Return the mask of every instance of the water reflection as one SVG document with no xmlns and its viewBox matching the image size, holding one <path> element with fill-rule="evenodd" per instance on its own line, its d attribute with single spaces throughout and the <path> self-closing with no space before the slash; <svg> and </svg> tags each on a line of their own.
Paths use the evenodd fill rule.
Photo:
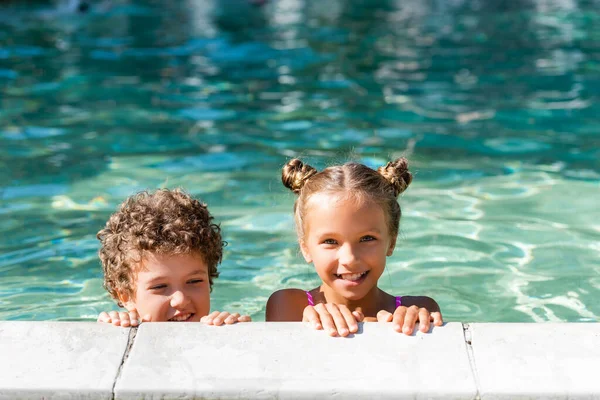
<svg viewBox="0 0 600 400">
<path fill-rule="evenodd" d="M 1 273 L 17 277 L 42 272 L 48 281 L 75 285 L 67 295 L 93 308 L 111 305 L 100 291 L 85 289 L 99 278 L 93 236 L 116 204 L 133 191 L 164 185 L 185 187 L 208 202 L 227 228 L 231 250 L 215 297 L 217 304 L 240 304 L 240 284 L 261 319 L 261 302 L 272 288 L 310 281 L 312 271 L 296 259 L 293 229 L 273 232 L 274 227 L 291 227 L 290 201 L 278 184 L 277 172 L 288 156 L 301 155 L 320 167 L 352 157 L 375 166 L 396 155 L 409 154 L 417 174 L 416 186 L 406 194 L 405 247 L 390 263 L 392 280 L 430 294 L 441 293 L 450 318 L 474 320 L 588 319 L 600 312 L 593 300 L 599 289 L 591 273 L 598 263 L 597 228 L 598 210 L 593 203 L 600 176 L 598 129 L 600 52 L 597 43 L 600 1 L 362 1 L 272 0 L 263 4 L 247 0 L 118 0 L 101 2 L 75 19 L 71 1 L 54 8 L 43 2 L 25 8 L 15 1 L 0 4 L 0 191 Z M 9 305 L 0 318 L 61 318 L 60 311 L 19 309 L 23 285 L 5 280 Z M 534 236 L 556 246 L 567 236 L 575 242 L 562 248 L 566 263 L 579 269 L 565 279 L 560 273 L 562 266 Z M 47 297 L 72 318 L 72 305 L 57 293 Z M 560 280 L 580 297 L 562 292 Z M 514 229 L 525 220 L 538 228 Z M 545 259 L 550 271 L 527 256 Z M 589 280 L 576 291 L 577 275 Z M 422 256 L 437 253 L 438 261 Z M 27 301 L 37 298 L 34 290 Z"/>
</svg>

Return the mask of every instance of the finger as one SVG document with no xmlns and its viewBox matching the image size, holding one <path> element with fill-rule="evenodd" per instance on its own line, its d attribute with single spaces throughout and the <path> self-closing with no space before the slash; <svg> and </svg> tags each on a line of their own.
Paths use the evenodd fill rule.
<svg viewBox="0 0 600 400">
<path fill-rule="evenodd" d="M 306 306 L 303 312 L 303 322 L 306 322 L 310 323 L 313 328 L 318 330 L 323 329 L 323 328 L 319 315 L 313 306 Z"/>
<path fill-rule="evenodd" d="M 350 333 L 349 328 L 339 306 L 335 304 L 328 303 L 326 306 L 329 313 L 333 319 L 335 325 L 333 335 L 334 337 L 336 333 L 344 337 Z"/>
<path fill-rule="evenodd" d="M 397 307 L 393 315 L 393 329 L 398 332 L 402 332 L 402 326 L 404 323 L 405 317 L 408 309 L 404 306 L 399 306 L 401 307 Z"/>
<path fill-rule="evenodd" d="M 433 312 L 432 314 L 431 312 L 431 317 L 433 320 L 434 326 L 442 326 L 443 324 L 443 319 L 441 313 L 442 312 Z"/>
<path fill-rule="evenodd" d="M 393 314 L 385 310 L 380 310 L 377 314 L 377 321 L 380 322 L 392 322 L 393 318 Z"/>
<path fill-rule="evenodd" d="M 238 322 L 250 322 L 252 321 L 250 316 L 246 315 L 243 315 L 238 318 Z"/>
<path fill-rule="evenodd" d="M 352 312 L 352 313 L 355 318 L 357 322 L 362 322 L 364 319 L 364 315 L 360 309 L 361 308 L 357 308 L 356 310 Z"/>
<path fill-rule="evenodd" d="M 404 319 L 404 323 L 402 328 L 402 332 L 407 335 L 408 335 L 412 334 L 417 320 L 418 318 L 418 314 L 419 308 L 416 306 L 412 306 L 408 308 L 408 309 Z"/>
<path fill-rule="evenodd" d="M 101 312 L 98 317 L 97 322 L 110 323 L 111 321 L 111 319 L 108 313 L 106 312 Z"/>
<path fill-rule="evenodd" d="M 201 318 L 201 322 L 202 322 L 208 325 L 213 325 L 213 323 L 214 319 L 221 313 L 219 311 L 215 311 Z"/>
<path fill-rule="evenodd" d="M 111 321 L 114 326 L 120 326 L 120 323 L 119 312 L 115 311 L 110 311 L 109 314 Z"/>
<path fill-rule="evenodd" d="M 230 325 L 235 323 L 238 322 L 238 317 L 239 319 L 240 315 L 239 313 L 234 313 L 232 314 L 231 314 L 224 320 L 225 324 Z"/>
<path fill-rule="evenodd" d="M 143 318 L 142 316 L 141 322 L 151 322 L 151 316 L 150 314 L 146 314 Z"/>
<path fill-rule="evenodd" d="M 138 326 L 139 324 L 139 316 L 137 310 L 132 310 L 131 312 L 130 310 L 127 317 L 131 326 Z"/>
<path fill-rule="evenodd" d="M 121 321 L 121 326 L 124 327 L 128 327 L 132 324 L 131 323 L 128 311 L 123 311 L 119 312 L 119 318 Z"/>
<path fill-rule="evenodd" d="M 348 328 L 349 333 L 356 333 L 358 330 L 358 326 L 357 319 L 351 311 L 345 306 L 340 306 L 340 311 L 345 321 Z"/>
<path fill-rule="evenodd" d="M 222 312 L 214 318 L 213 323 L 214 325 L 219 326 L 223 324 L 225 320 L 230 314 L 229 312 Z"/>
<path fill-rule="evenodd" d="M 323 328 L 329 335 L 334 336 L 338 333 L 333 318 L 326 307 L 321 303 L 314 307 L 315 311 L 318 313 L 318 317 Z"/>
<path fill-rule="evenodd" d="M 419 330 L 424 333 L 428 332 L 430 328 L 430 318 L 431 318 L 429 310 L 425 308 L 421 308 L 419 311 L 418 315 L 419 323 Z"/>
</svg>

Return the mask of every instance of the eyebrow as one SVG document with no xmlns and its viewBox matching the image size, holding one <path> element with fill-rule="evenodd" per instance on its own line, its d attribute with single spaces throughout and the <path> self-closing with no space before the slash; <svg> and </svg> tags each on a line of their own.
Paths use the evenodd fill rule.
<svg viewBox="0 0 600 400">
<path fill-rule="evenodd" d="M 199 268 L 189 273 L 188 276 L 191 276 L 199 274 L 206 274 L 208 273 L 207 269 L 205 269 Z"/>
<path fill-rule="evenodd" d="M 208 271 L 204 269 L 196 269 L 188 274 L 187 277 L 193 276 L 196 275 L 208 274 Z M 152 278 L 145 283 L 148 284 L 152 284 L 154 283 L 168 278 L 166 277 L 168 276 L 160 275 Z"/>
<path fill-rule="evenodd" d="M 325 236 L 334 236 L 338 235 L 338 233 L 334 231 L 326 231 L 320 232 L 316 231 L 315 234 L 320 237 Z M 375 228 L 371 228 L 360 232 L 361 235 L 371 233 L 375 233 L 380 234 L 383 232 L 379 229 Z"/>
</svg>

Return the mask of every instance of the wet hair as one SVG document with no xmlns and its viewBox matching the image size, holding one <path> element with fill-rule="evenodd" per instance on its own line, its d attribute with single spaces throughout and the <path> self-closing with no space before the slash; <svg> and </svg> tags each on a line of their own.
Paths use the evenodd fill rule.
<svg viewBox="0 0 600 400">
<path fill-rule="evenodd" d="M 221 262 L 224 243 L 221 236 L 220 227 L 212 222 L 213 218 L 210 214 L 206 205 L 194 199 L 182 190 L 159 189 L 153 192 L 144 191 L 131 196 L 123 202 L 115 213 L 111 215 L 103 229 L 98 232 L 97 237 L 101 243 L 99 254 L 104 274 L 104 288 L 120 303 L 119 294 L 124 294 L 130 297 L 134 296 L 135 276 L 142 266 L 141 263 L 148 254 L 167 255 L 199 254 L 208 267 L 209 283 L 212 291 L 213 279 L 218 277 L 217 265 Z"/>
<path fill-rule="evenodd" d="M 352 162 L 341 165 L 329 167 L 319 172 L 313 167 L 304 163 L 298 159 L 292 159 L 282 168 L 282 181 L 285 186 L 299 196 L 294 205 L 294 215 L 299 240 L 304 240 L 304 222 L 309 201 L 313 195 L 320 193 L 337 194 L 360 201 L 372 202 L 382 207 L 386 220 L 390 236 L 394 238 L 398 234 L 401 210 L 397 200 L 398 195 L 406 190 L 412 180 L 412 175 L 408 169 L 408 161 L 404 158 L 399 158 L 375 170 L 359 163 Z"/>
</svg>

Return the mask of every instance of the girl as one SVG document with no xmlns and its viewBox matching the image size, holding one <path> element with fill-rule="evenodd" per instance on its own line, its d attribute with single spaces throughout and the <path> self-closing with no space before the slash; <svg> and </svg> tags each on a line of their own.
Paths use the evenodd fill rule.
<svg viewBox="0 0 600 400">
<path fill-rule="evenodd" d="M 294 208 L 294 213 L 300 249 L 306 261 L 313 264 L 322 282 L 320 286 L 309 291 L 297 289 L 283 289 L 272 294 L 267 302 L 266 321 L 309 321 L 315 329 L 325 329 L 331 335 L 345 336 L 358 330 L 358 321 L 393 322 L 394 330 L 411 335 L 418 319 L 422 333 L 429 331 L 431 319 L 437 327 L 443 323 L 438 304 L 432 298 L 421 296 L 393 296 L 377 288 L 377 283 L 385 268 L 386 257 L 391 256 L 395 247 L 401 213 L 397 198 L 408 186 L 412 180 L 406 158 L 399 158 L 376 171 L 362 164 L 352 163 L 327 168 L 320 172 L 296 158 L 283 166 L 282 179 L 284 185 L 298 195 Z"/>
</svg>

